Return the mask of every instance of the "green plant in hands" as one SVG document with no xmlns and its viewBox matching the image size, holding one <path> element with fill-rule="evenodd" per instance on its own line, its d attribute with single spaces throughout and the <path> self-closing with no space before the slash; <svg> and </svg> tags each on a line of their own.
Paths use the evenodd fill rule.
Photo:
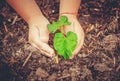
<svg viewBox="0 0 120 81">
<path fill-rule="evenodd" d="M 51 33 L 55 33 L 54 39 L 53 42 L 54 47 L 58 55 L 65 57 L 63 58 L 65 59 L 69 59 L 72 55 L 72 53 L 77 45 L 77 37 L 76 33 L 75 33 L 71 31 L 67 32 L 67 34 L 65 35 L 60 31 L 61 32 L 57 32 L 55 31 L 62 29 L 60 28 L 66 26 L 71 25 L 71 22 L 69 22 L 67 17 L 65 16 L 61 16 L 59 20 L 56 22 L 52 22 L 52 24 L 48 24 L 48 28 Z"/>
</svg>

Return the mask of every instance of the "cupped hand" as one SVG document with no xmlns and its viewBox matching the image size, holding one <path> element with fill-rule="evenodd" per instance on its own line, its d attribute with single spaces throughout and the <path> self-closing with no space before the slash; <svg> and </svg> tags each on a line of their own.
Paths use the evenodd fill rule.
<svg viewBox="0 0 120 81">
<path fill-rule="evenodd" d="M 41 51 L 42 53 L 43 54 L 49 57 L 53 57 L 54 55 L 54 51 L 48 44 L 49 36 L 49 32 L 47 26 L 48 23 L 49 25 L 49 22 L 45 17 L 40 15 L 36 15 L 36 16 L 31 17 L 28 22 L 29 26 L 29 41 L 31 44 L 32 45 Z"/>
<path fill-rule="evenodd" d="M 71 31 L 77 34 L 78 39 L 78 43 L 74 51 L 73 52 L 72 57 L 70 58 L 72 58 L 79 52 L 83 45 L 84 41 L 84 32 L 76 16 L 72 14 L 63 14 L 68 17 L 68 21 L 72 23 L 71 24 L 70 26 L 65 26 L 62 30 L 63 33 L 64 31 L 64 34 L 67 34 L 68 31 Z M 61 14 L 61 16 L 62 16 L 62 15 Z"/>
</svg>

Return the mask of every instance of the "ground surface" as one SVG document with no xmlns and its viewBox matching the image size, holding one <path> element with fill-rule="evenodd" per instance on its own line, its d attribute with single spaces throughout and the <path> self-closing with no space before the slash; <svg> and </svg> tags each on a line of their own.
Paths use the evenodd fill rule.
<svg viewBox="0 0 120 81">
<path fill-rule="evenodd" d="M 46 57 L 40 54 L 40 52 L 30 45 L 27 40 L 28 34 L 28 26 L 20 16 L 9 6 L 3 1 L 5 0 L 1 0 L 0 5 L 0 81 L 120 81 L 120 17 L 120 1 L 118 0 L 83 0 L 79 10 L 78 18 L 85 32 L 86 37 L 85 38 L 85 42 L 83 48 L 75 58 L 71 60 L 65 60 L 61 57 L 59 57 L 59 62 L 57 65 L 54 60 Z M 43 13 L 48 19 L 50 22 L 54 20 L 57 20 L 59 11 L 59 0 L 37 0 L 37 2 Z M 26 59 L 31 53 L 33 55 L 28 60 L 24 67 L 22 66 Z"/>
</svg>

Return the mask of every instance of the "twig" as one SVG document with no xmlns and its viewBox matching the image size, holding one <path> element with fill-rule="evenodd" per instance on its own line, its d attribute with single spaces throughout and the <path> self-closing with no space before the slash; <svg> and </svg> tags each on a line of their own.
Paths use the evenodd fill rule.
<svg viewBox="0 0 120 81">
<path fill-rule="evenodd" d="M 23 37 L 19 39 L 18 42 L 20 42 L 25 39 Z"/>
<path fill-rule="evenodd" d="M 116 68 L 116 72 L 119 71 L 120 67 L 120 65 Z"/>
<path fill-rule="evenodd" d="M 102 55 L 107 58 L 107 59 L 111 61 L 112 59 L 108 56 L 105 54 L 101 53 L 101 55 Z"/>
<path fill-rule="evenodd" d="M 12 24 L 11 25 L 15 24 L 16 20 L 17 20 L 18 16 L 16 15 L 13 20 Z"/>
<path fill-rule="evenodd" d="M 57 55 L 52 58 L 57 64 L 59 63 L 58 56 Z"/>
<path fill-rule="evenodd" d="M 115 67 L 116 62 L 116 58 L 114 57 L 113 56 L 113 61 Z"/>
<path fill-rule="evenodd" d="M 58 56 L 55 56 L 55 60 L 57 64 L 59 63 Z"/>
<path fill-rule="evenodd" d="M 89 56 L 89 54 L 79 54 L 78 56 L 81 58 L 83 58 Z"/>
<path fill-rule="evenodd" d="M 30 52 L 30 53 L 23 64 L 22 67 L 24 67 L 28 61 L 32 54 L 32 52 Z"/>
<path fill-rule="evenodd" d="M 82 15 L 85 17 L 89 17 L 91 15 L 84 14 L 86 15 Z"/>
<path fill-rule="evenodd" d="M 8 32 L 8 29 L 5 23 L 5 21 L 3 25 L 4 25 L 5 32 Z"/>
<path fill-rule="evenodd" d="M 56 78 L 59 79 L 57 80 L 65 78 L 70 77 L 70 74 L 67 74 L 67 75 L 59 77 L 60 78 Z"/>
</svg>

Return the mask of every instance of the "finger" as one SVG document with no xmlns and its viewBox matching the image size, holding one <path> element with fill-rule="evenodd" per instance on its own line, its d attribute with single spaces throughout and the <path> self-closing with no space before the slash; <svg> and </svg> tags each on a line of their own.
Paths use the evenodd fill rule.
<svg viewBox="0 0 120 81">
<path fill-rule="evenodd" d="M 77 46 L 75 50 L 74 49 L 73 54 L 71 58 L 74 58 L 78 53 L 82 47 L 84 42 L 83 39 Z"/>
<path fill-rule="evenodd" d="M 54 50 L 46 43 L 39 41 L 41 42 L 36 42 L 37 46 L 43 51 L 53 56 L 55 55 Z"/>
<path fill-rule="evenodd" d="M 78 44 L 73 52 L 73 54 L 71 58 L 71 59 L 75 57 L 82 47 L 84 43 L 84 32 L 79 39 L 79 36 L 78 39 Z"/>
<path fill-rule="evenodd" d="M 51 57 L 51 55 L 46 52 L 45 52 L 40 49 L 39 48 L 36 44 L 32 43 L 30 44 L 41 51 L 40 52 L 43 54 L 45 53 L 46 56 Z"/>
<path fill-rule="evenodd" d="M 53 57 L 55 54 L 53 49 L 46 43 L 39 41 L 32 43 L 35 44 L 34 46 L 39 49 L 42 53 L 49 57 Z"/>
<path fill-rule="evenodd" d="M 84 33 L 82 28 L 79 23 L 78 27 L 79 25 L 79 30 L 77 29 L 75 29 L 75 31 L 78 37 L 78 43 L 75 50 L 74 49 L 73 54 L 71 58 L 74 58 L 75 56 L 75 54 L 76 56 L 82 47 L 84 42 Z"/>
<path fill-rule="evenodd" d="M 81 43 L 79 43 L 75 50 L 74 49 L 73 54 L 71 58 L 69 59 L 73 59 L 78 53 L 82 47 L 83 44 Z"/>
</svg>

